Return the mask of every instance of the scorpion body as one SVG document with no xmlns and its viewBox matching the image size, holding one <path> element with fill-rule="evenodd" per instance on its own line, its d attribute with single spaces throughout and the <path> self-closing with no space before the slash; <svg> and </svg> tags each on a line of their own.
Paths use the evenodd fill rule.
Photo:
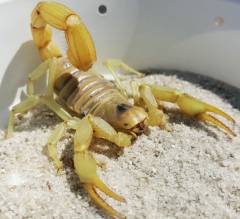
<svg viewBox="0 0 240 219">
<path fill-rule="evenodd" d="M 100 117 L 109 122 L 113 126 L 117 128 L 122 128 L 129 130 L 133 128 L 139 127 L 139 132 L 136 133 L 141 135 L 141 131 L 145 131 L 143 123 L 147 116 L 145 112 L 142 108 L 136 106 L 132 106 L 129 102 L 125 95 L 122 94 L 117 88 L 115 84 L 100 75 L 89 72 L 82 72 L 72 66 L 67 59 L 62 59 L 63 65 L 62 72 L 58 74 L 59 76 L 54 83 L 54 91 L 58 98 L 58 101 L 65 106 L 69 110 L 79 117 L 82 118 L 89 114 Z"/>
<path fill-rule="evenodd" d="M 139 83 L 131 81 L 132 90 L 131 97 L 134 103 L 130 104 L 129 99 L 130 95 L 126 91 L 116 73 L 119 68 L 138 75 L 143 75 L 119 60 L 107 60 L 103 64 L 114 77 L 114 83 L 103 78 L 93 67 L 96 60 L 96 52 L 92 38 L 86 27 L 79 16 L 64 5 L 53 2 L 40 2 L 32 12 L 31 25 L 33 40 L 39 50 L 40 55 L 44 62 L 29 74 L 27 86 L 27 98 L 11 109 L 6 137 L 10 137 L 13 133 L 15 118 L 16 113 L 23 113 L 40 103 L 46 105 L 58 115 L 64 121 L 57 125 L 48 140 L 48 155 L 52 160 L 58 172 L 64 167 L 56 149 L 57 144 L 67 129 L 74 129 L 74 167 L 86 191 L 95 203 L 102 208 L 109 214 L 114 217 L 125 218 L 122 214 L 118 212 L 105 202 L 97 192 L 96 188 L 118 201 L 125 202 L 125 199 L 112 191 L 101 181 L 96 172 L 97 166 L 102 167 L 103 165 L 95 159 L 89 148 L 93 137 L 101 138 L 114 143 L 121 148 L 131 146 L 132 138 L 145 132 L 149 126 L 157 126 L 169 130 L 167 121 L 161 106 L 163 101 L 175 103 L 183 113 L 202 121 L 208 122 L 222 129 L 230 136 L 235 136 L 234 132 L 222 122 L 209 113 L 215 113 L 234 123 L 234 119 L 222 110 L 186 94 L 171 88 Z M 68 46 L 67 57 L 64 57 L 57 45 L 52 40 L 51 27 L 64 31 Z M 42 94 L 34 94 L 34 82 L 40 78 L 43 74 L 47 74 L 47 91 Z"/>
<path fill-rule="evenodd" d="M 68 106 L 71 110 L 80 115 L 82 115 L 81 117 L 90 113 L 94 115 L 98 115 L 99 107 L 100 103 L 103 102 L 110 101 L 118 98 L 123 99 L 121 93 L 116 89 L 114 84 L 98 76 L 88 72 L 81 72 L 77 69 L 72 69 L 74 70 L 63 74 L 58 78 L 54 84 L 54 91 L 58 96 L 61 102 Z"/>
</svg>

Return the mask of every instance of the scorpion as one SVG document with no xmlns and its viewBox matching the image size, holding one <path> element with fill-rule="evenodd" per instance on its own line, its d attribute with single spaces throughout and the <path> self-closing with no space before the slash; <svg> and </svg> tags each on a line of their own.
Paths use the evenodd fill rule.
<svg viewBox="0 0 240 219">
<path fill-rule="evenodd" d="M 165 102 L 175 103 L 183 113 L 202 121 L 207 122 L 220 128 L 230 136 L 235 136 L 234 132 L 221 121 L 209 113 L 215 113 L 223 117 L 230 122 L 235 123 L 234 119 L 228 114 L 214 106 L 197 99 L 189 95 L 171 88 L 131 81 L 131 94 L 126 90 L 117 74 L 117 70 L 121 69 L 126 72 L 142 76 L 143 74 L 132 68 L 120 60 L 110 59 L 103 62 L 103 66 L 107 68 L 114 78 L 114 82 L 105 79 L 93 66 L 96 61 L 96 52 L 93 40 L 88 30 L 79 15 L 64 5 L 56 2 L 39 2 L 31 14 L 31 28 L 33 39 L 43 61 L 28 77 L 26 99 L 13 107 L 10 112 L 6 137 L 11 137 L 13 133 L 16 114 L 25 112 L 39 104 L 43 104 L 47 106 L 61 118 L 62 122 L 55 127 L 48 140 L 47 149 L 49 157 L 58 171 L 63 170 L 63 164 L 57 153 L 57 144 L 68 129 L 74 130 L 73 144 L 74 152 L 73 158 L 75 170 L 85 190 L 96 204 L 112 217 L 124 218 L 124 215 L 113 208 L 97 193 L 97 189 L 114 199 L 121 202 L 126 202 L 124 198 L 111 190 L 97 175 L 96 171 L 97 167 L 103 167 L 104 163 L 97 161 L 89 149 L 93 137 L 104 139 L 115 144 L 120 147 L 129 147 L 137 136 L 147 132 L 149 126 L 157 126 L 170 131 L 167 120 L 160 103 Z M 52 40 L 52 27 L 64 31 L 68 47 L 67 56 L 64 56 L 58 46 Z M 47 87 L 44 93 L 38 94 L 34 93 L 34 84 L 43 74 L 47 74 Z"/>
</svg>

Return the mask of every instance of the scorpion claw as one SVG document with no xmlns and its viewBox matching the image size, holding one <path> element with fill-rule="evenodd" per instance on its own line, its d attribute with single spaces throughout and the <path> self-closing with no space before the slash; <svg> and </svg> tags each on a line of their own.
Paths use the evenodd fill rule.
<svg viewBox="0 0 240 219">
<path fill-rule="evenodd" d="M 122 214 L 118 212 L 105 202 L 98 194 L 96 190 L 97 189 L 98 189 L 110 197 L 120 202 L 126 202 L 125 199 L 108 188 L 97 175 L 96 171 L 97 163 L 93 156 L 87 151 L 83 151 L 85 152 L 81 152 L 75 153 L 74 158 L 74 162 L 76 170 L 81 182 L 83 183 L 85 190 L 90 196 L 93 201 L 100 207 L 104 209 L 107 213 L 113 216 L 113 217 L 124 218 Z"/>
<path fill-rule="evenodd" d="M 205 121 L 209 121 L 208 122 L 213 124 L 214 125 L 219 126 L 217 127 L 221 128 L 226 131 L 226 132 L 230 137 L 232 136 L 236 136 L 236 135 L 232 130 L 219 120 L 211 115 L 205 114 L 207 113 L 201 113 L 203 114 L 198 114 L 196 117 L 197 119 Z"/>
<path fill-rule="evenodd" d="M 207 111 L 215 113 L 223 117 L 229 121 L 235 124 L 235 120 L 229 115 L 223 111 L 219 109 L 218 108 L 213 106 L 209 104 L 206 104 L 206 107 Z"/>
<path fill-rule="evenodd" d="M 228 127 L 219 120 L 208 113 L 214 113 L 218 115 L 223 117 L 234 124 L 235 120 L 229 115 L 223 111 L 218 108 L 214 106 L 197 99 L 187 94 L 183 93 L 171 88 L 152 85 L 146 85 L 150 87 L 152 92 L 154 96 L 157 100 L 162 101 L 171 102 L 177 104 L 182 112 L 188 115 L 196 118 L 200 120 L 208 122 L 224 130 L 228 135 L 232 136 L 236 136 L 236 134 Z"/>
<path fill-rule="evenodd" d="M 90 196 L 95 203 L 99 206 L 105 210 L 111 215 L 114 217 L 117 217 L 121 219 L 127 218 L 125 216 L 115 210 L 109 205 L 99 196 L 94 187 L 90 184 L 86 184 L 85 183 L 84 188 Z"/>
<path fill-rule="evenodd" d="M 126 202 L 126 200 L 121 196 L 112 191 L 104 184 L 100 178 L 96 177 L 94 180 L 93 184 L 95 188 L 96 187 L 97 188 L 110 197 L 116 200 L 117 201 L 122 202 Z"/>
<path fill-rule="evenodd" d="M 215 106 L 208 104 L 193 97 L 189 95 L 185 94 L 181 94 L 178 99 L 177 102 L 178 105 L 183 112 L 191 116 L 195 116 L 196 118 L 200 120 L 209 122 L 214 125 L 226 131 L 227 134 L 231 136 L 236 136 L 236 135 L 232 130 L 219 120 L 206 112 L 214 113 L 223 117 L 227 120 L 235 124 L 235 120 L 229 115 Z"/>
</svg>

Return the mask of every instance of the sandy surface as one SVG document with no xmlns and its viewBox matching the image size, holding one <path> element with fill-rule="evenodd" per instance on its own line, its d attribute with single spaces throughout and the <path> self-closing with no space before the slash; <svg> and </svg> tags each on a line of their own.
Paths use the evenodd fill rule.
<svg viewBox="0 0 240 219">
<path fill-rule="evenodd" d="M 212 92 L 202 88 L 198 85 L 181 80 L 175 76 L 155 75 L 144 78 L 147 82 L 174 87 L 219 107 L 234 117 L 238 123 L 234 129 L 238 136 L 231 140 L 219 129 L 196 121 L 176 111 L 167 113 L 173 132 L 168 132 L 156 127 L 152 128 L 149 136 L 141 135 L 132 146 L 119 153 L 113 145 L 97 154 L 98 159 L 107 163 L 107 171 L 99 171 L 99 175 L 112 189 L 126 198 L 128 204 L 121 204 L 110 199 L 105 198 L 112 206 L 130 218 L 219 218 L 240 218 L 240 130 L 239 126 L 240 112 L 226 101 Z M 65 165 L 65 172 L 58 177 L 52 164 L 42 152 L 51 131 L 60 120 L 44 107 L 40 107 L 19 118 L 17 127 L 13 138 L 3 141 L 3 133 L 0 135 L 0 218 L 53 218 L 57 219 L 92 218 L 109 218 L 104 213 L 92 203 L 82 188 L 74 171 L 72 161 L 72 146 L 71 133 L 66 134 L 59 145 Z M 212 90 L 219 91 L 230 90 L 217 82 L 211 82 Z M 230 102 L 234 103 L 236 93 L 232 92 L 232 96 L 225 96 Z M 99 147 L 108 144 L 105 142 L 98 142 Z"/>
</svg>

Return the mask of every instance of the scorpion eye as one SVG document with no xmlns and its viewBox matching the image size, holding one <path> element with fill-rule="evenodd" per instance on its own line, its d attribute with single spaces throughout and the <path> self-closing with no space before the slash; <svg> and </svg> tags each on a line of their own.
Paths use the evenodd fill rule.
<svg viewBox="0 0 240 219">
<path fill-rule="evenodd" d="M 117 107 L 117 111 L 121 113 L 125 112 L 126 111 L 130 108 L 131 108 L 131 106 L 123 103 L 122 104 L 118 104 Z"/>
</svg>

